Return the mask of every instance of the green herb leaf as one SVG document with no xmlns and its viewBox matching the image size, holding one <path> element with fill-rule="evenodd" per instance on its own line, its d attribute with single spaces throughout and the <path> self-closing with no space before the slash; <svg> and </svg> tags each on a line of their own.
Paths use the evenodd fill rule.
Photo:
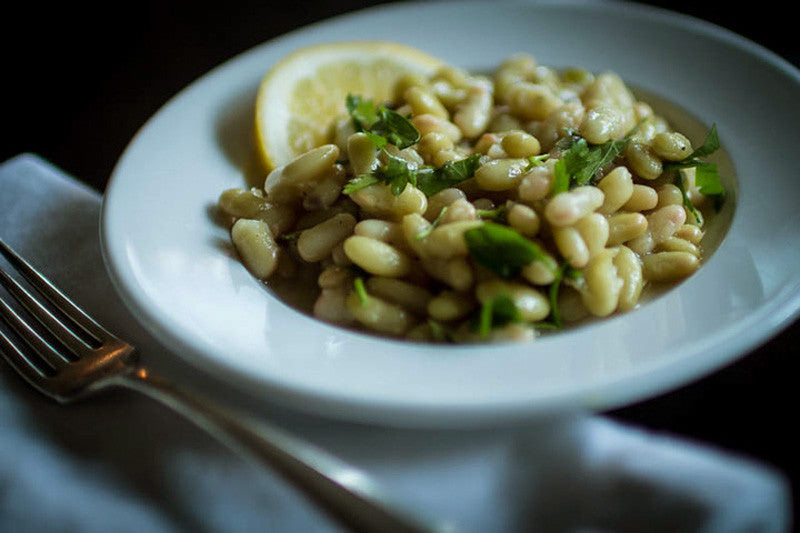
<svg viewBox="0 0 800 533">
<path fill-rule="evenodd" d="M 640 126 L 641 122 L 633 128 L 620 140 L 610 140 L 598 145 L 590 146 L 586 139 L 578 137 L 570 136 L 563 139 L 562 147 L 566 147 L 554 169 L 556 176 L 553 190 L 553 194 L 566 191 L 573 186 L 582 186 L 596 183 L 600 178 L 599 172 L 608 164 L 612 162 L 621 155 Z"/>
<path fill-rule="evenodd" d="M 360 277 L 356 277 L 354 280 L 354 290 L 359 300 L 362 307 L 364 307 L 368 304 L 369 297 L 365 287 L 363 279 Z"/>
<path fill-rule="evenodd" d="M 378 148 L 383 148 L 387 143 L 392 144 L 401 149 L 406 148 L 418 142 L 420 138 L 420 133 L 412 123 L 405 117 L 383 105 L 377 108 L 373 101 L 357 95 L 347 94 L 345 105 L 357 130 L 367 133 Z"/>
<path fill-rule="evenodd" d="M 702 227 L 704 223 L 704 219 L 701 213 L 694 205 L 689 197 L 684 184 L 684 179 L 680 171 L 678 172 L 675 180 L 675 184 L 681 192 L 684 207 L 693 215 L 697 222 L 698 226 Z"/>
<path fill-rule="evenodd" d="M 402 149 L 406 148 L 417 143 L 420 139 L 420 133 L 416 128 L 408 119 L 396 112 L 382 105 L 377 111 L 378 117 L 378 121 L 371 126 L 370 130 L 374 133 L 381 135 L 386 138 L 388 142 Z"/>
<path fill-rule="evenodd" d="M 366 187 L 382 182 L 379 178 L 372 174 L 362 174 L 350 180 L 343 188 L 342 192 L 348 195 Z"/>
<path fill-rule="evenodd" d="M 704 142 L 702 146 L 694 150 L 685 160 L 694 160 L 706 157 L 717 151 L 721 146 L 718 136 L 716 125 L 713 123 L 711 128 L 707 134 Z"/>
<path fill-rule="evenodd" d="M 561 285 L 565 278 L 576 280 L 582 277 L 581 271 L 571 267 L 566 261 L 557 270 L 555 279 L 549 288 L 548 294 L 551 310 L 548 321 L 537 323 L 535 327 L 542 327 L 548 329 L 562 329 L 563 323 L 558 305 L 558 296 Z"/>
<path fill-rule="evenodd" d="M 570 182 L 570 176 L 567 168 L 567 164 L 566 160 L 562 158 L 557 161 L 553 167 L 554 175 L 554 184 L 552 190 L 552 195 L 554 196 L 562 192 L 566 192 L 569 190 Z"/>
<path fill-rule="evenodd" d="M 538 245 L 527 239 L 511 228 L 498 224 L 489 222 L 466 231 L 464 235 L 469 252 L 474 260 L 503 278 L 509 279 L 517 276 L 523 267 L 535 260 L 551 261 L 550 257 L 545 254 Z"/>
<path fill-rule="evenodd" d="M 354 125 L 358 131 L 363 131 L 367 129 L 378 120 L 378 116 L 374 102 L 368 99 L 362 99 L 360 96 L 348 94 L 345 103 L 347 109 L 350 115 Z"/>
<path fill-rule="evenodd" d="M 703 161 L 699 158 L 707 157 L 717 151 L 721 146 L 719 141 L 715 123 L 709 131 L 702 146 L 695 150 L 687 157 L 680 161 L 664 164 L 664 170 L 678 170 L 688 168 L 695 168 L 695 184 L 701 194 L 715 197 L 717 201 L 717 208 L 725 195 L 725 189 L 720 180 L 718 168 L 715 164 Z M 697 218 L 699 214 L 689 200 L 680 174 L 675 182 L 683 192 L 684 204 Z M 702 224 L 702 216 L 697 221 Z"/>
<path fill-rule="evenodd" d="M 473 329 L 477 330 L 478 334 L 483 338 L 487 337 L 493 328 L 500 327 L 512 322 L 519 322 L 522 320 L 521 315 L 515 304 L 510 296 L 504 293 L 500 293 L 483 303 L 477 317 L 477 322 L 473 322 Z"/>
<path fill-rule="evenodd" d="M 443 166 L 437 169 L 433 169 L 429 167 L 424 167 L 417 172 L 417 186 L 425 195 L 429 197 L 443 190 L 454 186 L 472 177 L 480 165 L 481 154 L 474 154 L 466 158 L 459 160 L 446 162 Z"/>
<path fill-rule="evenodd" d="M 528 158 L 529 163 L 525 170 L 526 173 L 532 169 L 532 168 L 543 165 L 546 160 L 550 157 L 550 154 L 545 153 L 545 154 L 530 156 Z"/>
<path fill-rule="evenodd" d="M 504 222 L 507 209 L 506 204 L 502 204 L 492 209 L 477 209 L 476 212 L 478 216 L 482 219 L 487 220 L 492 220 L 496 222 Z"/>
</svg>

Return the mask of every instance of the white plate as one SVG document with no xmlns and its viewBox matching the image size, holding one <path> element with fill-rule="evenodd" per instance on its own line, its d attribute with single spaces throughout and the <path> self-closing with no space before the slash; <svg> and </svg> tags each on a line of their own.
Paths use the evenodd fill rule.
<svg viewBox="0 0 800 533">
<path fill-rule="evenodd" d="M 110 273 L 126 302 L 155 336 L 193 363 L 261 397 L 326 415 L 390 424 L 455 425 L 508 421 L 577 408 L 607 409 L 646 398 L 693 380 L 739 357 L 790 323 L 800 307 L 800 187 L 794 158 L 799 112 L 800 77 L 795 69 L 766 50 L 724 30 L 686 17 L 626 4 L 590 3 L 515 4 L 450 2 L 394 5 L 370 9 L 302 29 L 257 47 L 220 66 L 181 92 L 150 120 L 127 148 L 110 181 L 103 208 L 102 239 Z M 667 294 L 626 315 L 524 345 L 440 347 L 385 340 L 336 328 L 294 311 L 268 293 L 226 250 L 227 234 L 209 216 L 221 190 L 243 185 L 243 172 L 250 155 L 250 120 L 256 87 L 268 67 L 299 46 L 355 38 L 402 41 L 468 69 L 488 70 L 512 52 L 529 51 L 543 64 L 611 69 L 635 86 L 678 102 L 706 126 L 716 122 L 723 145 L 731 155 L 739 182 L 732 190 L 736 212 L 725 240 L 699 272 Z"/>
</svg>

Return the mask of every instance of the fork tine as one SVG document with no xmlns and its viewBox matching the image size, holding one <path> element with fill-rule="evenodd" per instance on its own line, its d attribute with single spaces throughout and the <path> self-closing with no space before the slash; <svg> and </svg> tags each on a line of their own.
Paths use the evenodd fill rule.
<svg viewBox="0 0 800 533">
<path fill-rule="evenodd" d="M 9 364 L 33 386 L 44 393 L 46 388 L 44 384 L 47 377 L 39 371 L 37 366 L 23 353 L 11 339 L 0 328 L 0 352 Z"/>
<path fill-rule="evenodd" d="M 0 283 L 7 288 L 9 293 L 14 297 L 49 331 L 77 356 L 83 355 L 91 348 L 36 299 L 26 288 L 0 268 Z M 22 318 L 15 314 L 17 321 L 21 322 Z"/>
<path fill-rule="evenodd" d="M 59 369 L 69 362 L 60 355 L 58 351 L 54 348 L 35 331 L 4 299 L 0 298 L 0 315 L 6 322 L 30 348 L 34 350 L 42 359 L 54 369 Z M 7 342 L 11 342 L 10 338 L 6 338 Z"/>
<path fill-rule="evenodd" d="M 77 306 L 46 278 L 4 242 L 0 238 L 0 250 L 27 280 L 58 309 L 66 315 L 77 326 L 100 343 L 117 339 Z M 30 304 L 34 307 L 27 309 L 39 318 L 49 330 L 52 326 L 55 330 L 50 331 L 60 339 L 63 335 L 64 325 L 34 298 L 16 280 L 5 274 L 3 278 L 10 279 L 12 284 L 17 290 L 15 294 L 26 307 Z M 68 346 L 73 349 L 86 351 L 82 340 L 80 345 Z M 69 338 L 73 337 L 74 333 L 70 331 Z M 79 356 L 82 351 L 78 351 Z"/>
</svg>

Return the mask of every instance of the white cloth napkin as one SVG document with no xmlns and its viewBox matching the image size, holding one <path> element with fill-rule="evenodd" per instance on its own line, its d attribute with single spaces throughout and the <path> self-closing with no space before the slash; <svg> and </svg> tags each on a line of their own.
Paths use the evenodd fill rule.
<svg viewBox="0 0 800 533">
<path fill-rule="evenodd" d="M 99 195 L 35 155 L 24 154 L 0 165 L 0 237 L 34 263 L 111 330 L 136 344 L 146 365 L 189 388 L 197 388 L 229 405 L 265 417 L 360 467 L 413 510 L 451 521 L 464 530 L 479 533 L 506 532 L 627 532 L 780 533 L 788 530 L 791 520 L 788 484 L 779 473 L 708 447 L 627 427 L 600 416 L 578 416 L 525 428 L 484 431 L 412 431 L 329 421 L 247 401 L 246 397 L 196 370 L 154 342 L 117 299 L 103 268 L 98 239 Z M 131 392 L 114 392 L 78 404 L 60 406 L 29 388 L 4 361 L 0 361 L 0 532 L 151 532 L 324 532 L 340 530 L 276 476 L 256 470 L 167 409 Z"/>
</svg>

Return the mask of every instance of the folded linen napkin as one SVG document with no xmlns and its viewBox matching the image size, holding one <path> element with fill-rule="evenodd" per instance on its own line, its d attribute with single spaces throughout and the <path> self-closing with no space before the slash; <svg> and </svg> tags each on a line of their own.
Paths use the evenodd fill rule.
<svg viewBox="0 0 800 533">
<path fill-rule="evenodd" d="M 628 427 L 599 416 L 579 415 L 530 427 L 487 431 L 416 431 L 331 421 L 255 403 L 240 393 L 192 368 L 149 337 L 118 299 L 104 270 L 98 240 L 100 195 L 35 155 L 24 154 L 0 165 L 0 237 L 25 256 L 112 331 L 136 344 L 146 365 L 186 387 L 210 393 L 228 405 L 269 419 L 363 469 L 406 505 L 430 516 L 447 519 L 463 530 L 478 533 L 505 532 L 627 532 L 780 533 L 788 530 L 791 518 L 788 485 L 781 475 L 757 464 L 697 444 Z M 69 406 L 59 406 L 27 386 L 4 361 L 0 361 L 0 532 L 44 532 L 324 532 L 341 530 L 278 477 L 257 470 L 163 407 L 125 390 Z"/>
</svg>

